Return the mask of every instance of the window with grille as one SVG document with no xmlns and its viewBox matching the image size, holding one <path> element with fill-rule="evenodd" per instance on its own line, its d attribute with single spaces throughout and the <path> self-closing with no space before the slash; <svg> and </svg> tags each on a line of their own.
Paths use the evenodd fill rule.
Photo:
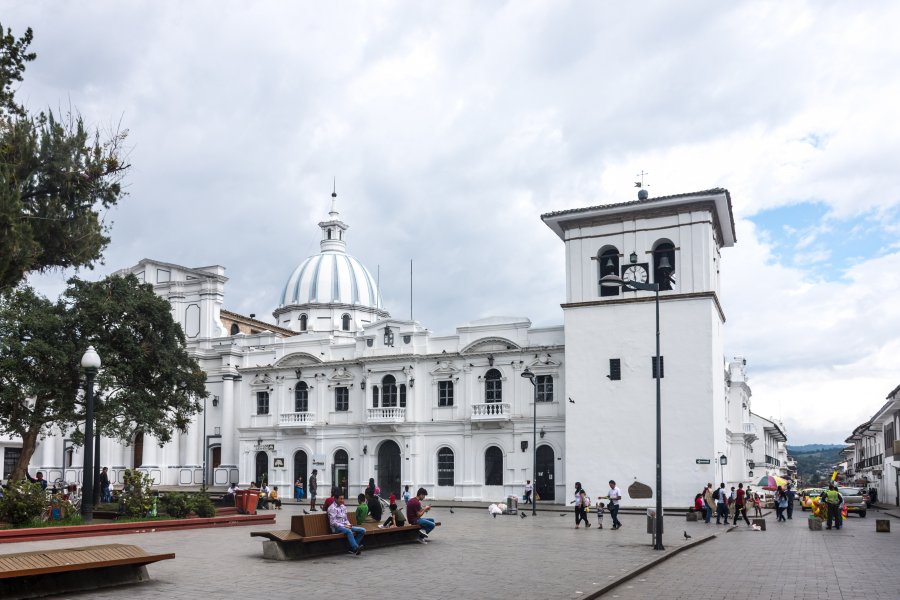
<svg viewBox="0 0 900 600">
<path fill-rule="evenodd" d="M 379 404 L 379 387 L 376 385 L 372 385 L 372 408 L 378 408 Z"/>
<path fill-rule="evenodd" d="M 269 394 L 267 390 L 262 392 L 257 392 L 257 415 L 265 415 L 269 414 Z"/>
<path fill-rule="evenodd" d="M 438 475 L 437 486 L 454 486 L 454 474 L 455 464 L 453 451 L 447 447 L 443 447 L 438 451 L 437 458 L 437 469 Z"/>
<path fill-rule="evenodd" d="M 652 378 L 657 379 L 657 357 L 651 357 L 652 365 Z M 659 378 L 664 378 L 664 356 L 659 356 Z"/>
<path fill-rule="evenodd" d="M 345 387 L 335 387 L 335 411 L 342 412 L 349 411 L 349 388 Z"/>
<path fill-rule="evenodd" d="M 500 372 L 496 369 L 490 369 L 485 376 L 485 402 L 489 403 L 502 401 L 502 380 Z"/>
<path fill-rule="evenodd" d="M 491 446 L 485 450 L 485 485 L 499 486 L 503 486 L 503 458 L 502 451 L 497 446 Z"/>
<path fill-rule="evenodd" d="M 295 388 L 295 412 L 308 412 L 309 408 L 308 400 L 309 390 L 308 385 L 304 382 L 300 381 Z"/>
<path fill-rule="evenodd" d="M 553 402 L 553 379 L 551 375 L 539 375 L 535 377 L 536 395 L 536 402 Z"/>
<path fill-rule="evenodd" d="M 300 317 L 300 331 L 305 331 L 307 330 L 307 326 L 308 318 L 306 314 L 302 314 Z"/>
<path fill-rule="evenodd" d="M 399 407 L 406 407 L 406 389 L 407 389 L 405 384 L 401 384 L 398 386 L 399 396 Z"/>
<path fill-rule="evenodd" d="M 453 406 L 454 400 L 454 396 L 453 381 L 438 381 L 438 407 L 448 407 Z"/>
<path fill-rule="evenodd" d="M 615 358 L 613 359 L 609 359 L 609 374 L 608 376 L 610 380 L 621 380 L 621 359 Z"/>
<path fill-rule="evenodd" d="M 342 317 L 342 330 L 345 331 L 350 331 L 350 323 L 351 319 L 349 314 L 344 314 Z"/>
<path fill-rule="evenodd" d="M 398 390 L 395 377 L 391 375 L 386 375 L 382 380 L 382 407 L 397 407 L 398 403 Z"/>
</svg>

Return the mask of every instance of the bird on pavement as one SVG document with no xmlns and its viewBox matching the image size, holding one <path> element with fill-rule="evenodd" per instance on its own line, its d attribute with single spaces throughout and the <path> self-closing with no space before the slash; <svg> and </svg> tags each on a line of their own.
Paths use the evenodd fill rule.
<svg viewBox="0 0 900 600">
<path fill-rule="evenodd" d="M 522 512 L 520 514 L 520 518 L 523 519 L 527 517 L 526 513 Z"/>
<path fill-rule="evenodd" d="M 453 509 L 452 506 L 449 510 L 450 514 L 455 514 Z"/>
<path fill-rule="evenodd" d="M 307 515 L 310 513 L 305 509 L 303 509 L 303 514 Z"/>
<path fill-rule="evenodd" d="M 684 531 L 684 538 L 686 539 L 690 539 L 693 537 L 689 535 L 688 535 L 686 531 Z"/>
</svg>

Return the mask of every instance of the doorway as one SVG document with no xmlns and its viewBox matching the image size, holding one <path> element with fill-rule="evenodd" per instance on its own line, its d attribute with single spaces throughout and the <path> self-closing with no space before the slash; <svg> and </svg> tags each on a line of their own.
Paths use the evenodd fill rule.
<svg viewBox="0 0 900 600">
<path fill-rule="evenodd" d="M 344 450 L 337 450 L 334 454 L 334 458 L 332 468 L 332 487 L 338 487 L 346 500 L 349 492 L 348 488 L 349 466 L 348 453 Z"/>
<path fill-rule="evenodd" d="M 256 475 L 255 480 L 260 487 L 266 484 L 268 479 L 268 467 L 269 461 L 267 452 L 261 451 L 256 453 L 256 467 L 255 471 Z"/>
<path fill-rule="evenodd" d="M 305 451 L 299 450 L 294 455 L 293 473 L 294 477 L 292 485 L 299 479 L 303 484 L 305 491 L 307 483 L 307 470 L 308 466 L 307 461 L 307 455 Z M 294 494 L 296 494 L 296 490 L 294 490 Z"/>
<path fill-rule="evenodd" d="M 378 451 L 377 480 L 378 487 L 380 487 L 382 496 L 387 496 L 392 493 L 400 497 L 401 489 L 401 459 L 400 448 L 396 442 L 389 440 L 382 443 Z"/>
<path fill-rule="evenodd" d="M 133 451 L 132 464 L 133 468 L 139 468 L 143 463 L 143 450 L 144 434 L 141 432 L 137 432 L 135 436 L 133 444 Z"/>
<path fill-rule="evenodd" d="M 541 500 L 548 501 L 555 500 L 555 483 L 554 485 L 555 454 L 551 446 L 545 444 L 538 447 L 536 455 L 536 464 L 537 472 L 535 478 L 535 489 Z"/>
</svg>

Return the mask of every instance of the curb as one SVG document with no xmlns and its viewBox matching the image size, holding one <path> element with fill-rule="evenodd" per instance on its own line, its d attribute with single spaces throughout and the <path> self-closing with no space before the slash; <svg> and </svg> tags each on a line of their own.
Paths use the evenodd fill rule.
<svg viewBox="0 0 900 600">
<path fill-rule="evenodd" d="M 585 596 L 585 600 L 593 600 L 602 596 L 630 580 L 674 556 L 680 553 L 718 537 L 719 533 L 716 533 L 689 543 L 674 549 L 661 556 L 650 561 L 640 566 L 603 586 L 597 590 Z"/>
</svg>

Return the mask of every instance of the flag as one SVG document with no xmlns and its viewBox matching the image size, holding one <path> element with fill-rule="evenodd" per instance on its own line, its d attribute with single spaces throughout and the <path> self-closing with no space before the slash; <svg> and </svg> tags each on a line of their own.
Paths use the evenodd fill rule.
<svg viewBox="0 0 900 600">
<path fill-rule="evenodd" d="M 831 480 L 831 481 L 835 481 L 837 477 L 838 473 L 839 472 L 835 469 L 832 475 Z"/>
</svg>

